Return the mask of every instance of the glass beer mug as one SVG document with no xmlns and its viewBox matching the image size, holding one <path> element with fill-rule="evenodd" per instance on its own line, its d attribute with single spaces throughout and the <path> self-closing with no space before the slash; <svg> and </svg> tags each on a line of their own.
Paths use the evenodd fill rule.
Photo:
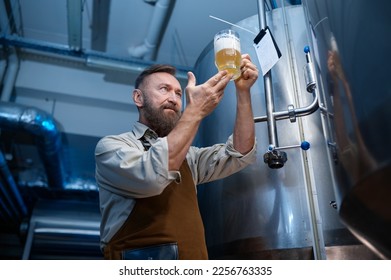
<svg viewBox="0 0 391 280">
<path fill-rule="evenodd" d="M 241 55 L 240 40 L 239 35 L 236 31 L 229 29 L 224 29 L 216 34 L 214 37 L 214 42 L 215 64 L 219 71 L 223 70 L 227 70 L 229 74 L 233 74 L 232 80 L 237 79 L 241 74 L 240 66 L 241 62 Z"/>
</svg>

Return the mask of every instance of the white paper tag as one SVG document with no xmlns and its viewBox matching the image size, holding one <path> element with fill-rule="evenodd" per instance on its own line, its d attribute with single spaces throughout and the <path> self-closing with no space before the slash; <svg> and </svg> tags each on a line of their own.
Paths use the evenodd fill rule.
<svg viewBox="0 0 391 280">
<path fill-rule="evenodd" d="M 254 45 L 256 52 L 261 68 L 263 75 L 265 75 L 278 61 L 281 56 L 276 45 L 272 38 L 271 34 L 268 28 L 264 30 L 265 33 L 257 44 L 254 43 Z"/>
</svg>

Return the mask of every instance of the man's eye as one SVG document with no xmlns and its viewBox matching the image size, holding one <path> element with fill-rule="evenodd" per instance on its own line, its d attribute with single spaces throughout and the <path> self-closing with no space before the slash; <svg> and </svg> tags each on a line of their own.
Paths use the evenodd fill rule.
<svg viewBox="0 0 391 280">
<path fill-rule="evenodd" d="M 160 90 L 163 94 L 164 93 L 168 92 L 168 87 L 161 87 Z"/>
</svg>

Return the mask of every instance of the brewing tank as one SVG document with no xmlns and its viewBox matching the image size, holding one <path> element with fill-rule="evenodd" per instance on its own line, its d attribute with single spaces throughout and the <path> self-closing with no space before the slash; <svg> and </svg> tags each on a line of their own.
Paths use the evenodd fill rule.
<svg viewBox="0 0 391 280">
<path fill-rule="evenodd" d="M 323 116 L 323 111 L 316 107 L 307 114 L 296 118 L 281 118 L 276 123 L 276 131 L 279 145 L 286 154 L 287 160 L 282 168 L 271 168 L 264 162 L 264 155 L 270 147 L 267 121 L 260 121 L 255 123 L 257 141 L 257 161 L 243 170 L 227 178 L 198 186 L 198 193 L 200 208 L 204 223 L 210 259 L 333 259 L 376 258 L 347 228 L 340 220 L 336 191 L 336 175 L 333 168 L 333 159 L 330 153 L 327 136 L 329 132 Z M 274 110 L 278 112 L 286 111 L 290 108 L 306 108 L 318 100 L 322 93 L 318 89 L 322 87 L 322 82 L 317 81 L 317 91 L 307 92 L 307 81 L 305 75 L 307 62 L 304 47 L 311 46 L 312 38 L 308 31 L 305 11 L 302 5 L 277 8 L 266 13 L 267 24 L 282 54 L 281 58 L 271 70 Z M 203 120 L 194 144 L 201 147 L 225 141 L 232 132 L 235 118 L 236 102 L 234 82 L 230 81 L 227 87 L 223 99 L 214 112 Z M 256 14 L 237 23 L 241 28 L 233 27 L 240 35 L 242 53 L 248 53 L 257 67 L 261 69 L 255 50 L 253 41 L 259 30 L 259 16 Z M 201 54 L 195 66 L 195 74 L 199 83 L 204 82 L 217 72 L 214 62 L 213 42 L 211 42 Z M 264 82 L 261 74 L 251 91 L 254 117 L 266 116 L 266 107 Z M 299 147 L 283 149 L 283 147 L 298 146 L 304 141 L 310 142 L 310 149 L 304 150 Z"/>
<path fill-rule="evenodd" d="M 391 81 L 389 75 L 389 69 L 391 62 L 391 39 L 390 35 L 391 21 L 391 2 L 385 0 L 373 2 L 361 0 L 353 1 L 332 1 L 318 0 L 316 1 L 303 1 L 307 20 L 307 26 L 312 42 L 318 75 L 322 83 L 324 118 L 329 133 L 327 137 L 329 151 L 333 157 L 332 166 L 336 173 L 337 181 L 335 192 L 337 196 L 338 211 L 343 222 L 351 232 L 381 258 L 391 259 L 391 204 L 389 203 L 391 195 L 391 153 L 390 149 L 391 137 Z"/>
</svg>

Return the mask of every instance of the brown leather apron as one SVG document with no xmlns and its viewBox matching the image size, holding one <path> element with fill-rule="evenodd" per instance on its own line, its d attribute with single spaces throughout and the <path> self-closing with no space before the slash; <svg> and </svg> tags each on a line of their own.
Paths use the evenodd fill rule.
<svg viewBox="0 0 391 280">
<path fill-rule="evenodd" d="M 186 160 L 185 160 L 180 169 L 182 179 L 180 183 L 173 182 L 165 188 L 162 194 L 147 198 L 137 199 L 133 210 L 124 224 L 107 245 L 104 249 L 104 255 L 105 259 L 122 259 L 122 254 L 124 250 L 142 248 L 154 245 L 158 245 L 172 243 L 177 243 L 178 247 L 179 259 L 186 260 L 208 259 L 204 233 L 204 229 L 198 206 L 196 191 L 191 172 Z"/>
</svg>

